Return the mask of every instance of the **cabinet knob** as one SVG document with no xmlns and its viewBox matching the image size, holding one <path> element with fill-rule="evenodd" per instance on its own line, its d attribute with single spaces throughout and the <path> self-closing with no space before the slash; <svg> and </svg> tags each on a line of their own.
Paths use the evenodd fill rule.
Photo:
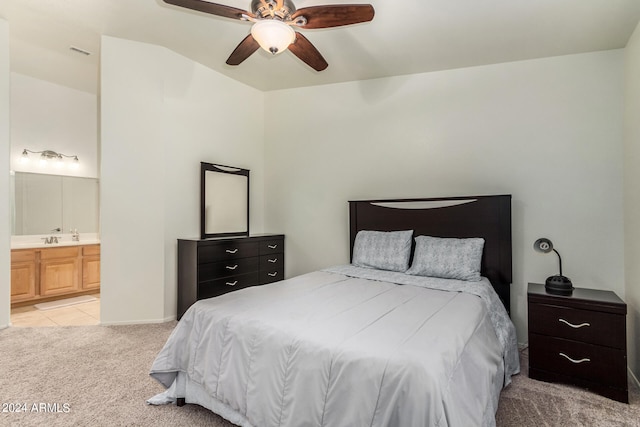
<svg viewBox="0 0 640 427">
<path fill-rule="evenodd" d="M 237 285 L 238 281 L 237 280 L 233 282 L 226 282 L 226 285 L 230 286 L 234 286 Z"/>
<path fill-rule="evenodd" d="M 236 248 L 232 250 L 228 249 L 227 248 L 226 253 L 233 254 L 237 253 L 238 251 L 238 249 Z"/>
<path fill-rule="evenodd" d="M 226 269 L 233 270 L 234 270 L 238 267 L 237 263 L 236 265 L 230 266 L 226 266 Z"/>
<path fill-rule="evenodd" d="M 279 246 L 276 244 L 274 245 L 268 245 L 268 248 L 271 249 L 275 249 Z"/>
<path fill-rule="evenodd" d="M 566 319 L 559 318 L 558 321 L 563 323 L 571 327 L 571 328 L 578 329 L 583 327 L 587 327 L 591 326 L 589 323 L 573 324 L 565 320 Z"/>
<path fill-rule="evenodd" d="M 268 262 L 273 263 L 275 263 L 279 260 L 276 258 L 272 259 L 268 259 Z"/>
<path fill-rule="evenodd" d="M 275 277 L 277 276 L 277 272 L 272 272 L 274 273 L 266 273 L 271 277 Z"/>
</svg>

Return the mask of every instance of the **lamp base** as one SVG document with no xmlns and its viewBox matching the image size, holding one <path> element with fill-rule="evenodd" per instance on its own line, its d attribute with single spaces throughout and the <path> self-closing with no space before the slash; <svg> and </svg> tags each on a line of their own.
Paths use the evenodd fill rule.
<svg viewBox="0 0 640 427">
<path fill-rule="evenodd" d="M 545 286 L 546 291 L 551 294 L 562 295 L 568 296 L 572 294 L 573 288 L 571 280 L 567 277 L 559 275 L 554 275 L 556 276 L 551 276 L 546 279 Z"/>
</svg>

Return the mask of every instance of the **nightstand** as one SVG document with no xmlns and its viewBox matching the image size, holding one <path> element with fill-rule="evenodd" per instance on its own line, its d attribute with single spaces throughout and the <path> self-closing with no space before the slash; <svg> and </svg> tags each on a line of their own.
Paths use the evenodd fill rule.
<svg viewBox="0 0 640 427">
<path fill-rule="evenodd" d="M 628 404 L 626 340 L 626 304 L 613 292 L 609 291 L 575 288 L 571 296 L 548 295 L 543 284 L 528 283 L 529 378 L 550 382 L 562 382 L 586 388 L 601 395 Z"/>
</svg>

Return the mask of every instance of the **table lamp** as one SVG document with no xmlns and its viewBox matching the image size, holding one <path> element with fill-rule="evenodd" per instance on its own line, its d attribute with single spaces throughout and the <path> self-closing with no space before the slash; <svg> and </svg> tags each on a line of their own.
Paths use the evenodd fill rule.
<svg viewBox="0 0 640 427">
<path fill-rule="evenodd" d="M 534 248 L 537 252 L 546 253 L 553 251 L 557 254 L 559 262 L 559 275 L 550 276 L 546 279 L 545 288 L 548 293 L 560 295 L 571 295 L 573 288 L 571 280 L 567 277 L 563 276 L 562 271 L 562 261 L 559 252 L 553 248 L 552 242 L 546 238 L 540 238 L 534 242 Z"/>
</svg>

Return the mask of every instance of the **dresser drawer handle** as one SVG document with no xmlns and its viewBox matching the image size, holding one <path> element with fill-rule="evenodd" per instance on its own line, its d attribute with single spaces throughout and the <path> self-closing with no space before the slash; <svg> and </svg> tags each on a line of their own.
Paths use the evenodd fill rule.
<svg viewBox="0 0 640 427">
<path fill-rule="evenodd" d="M 226 253 L 233 254 L 237 253 L 238 251 L 238 249 L 236 248 L 232 250 L 227 249 L 226 252 Z"/>
<path fill-rule="evenodd" d="M 559 318 L 558 321 L 564 323 L 572 328 L 576 329 L 581 328 L 587 326 L 587 327 L 592 326 L 588 323 L 584 323 L 577 325 L 575 325 L 561 318 Z"/>
<path fill-rule="evenodd" d="M 233 282 L 226 282 L 226 285 L 230 286 L 234 286 L 237 285 L 238 281 L 237 280 Z"/>
<path fill-rule="evenodd" d="M 564 357 L 571 362 L 575 364 L 579 364 L 585 362 L 589 362 L 592 361 L 588 358 L 584 358 L 579 360 L 575 360 L 565 354 L 561 352 L 559 355 Z"/>
<path fill-rule="evenodd" d="M 233 270 L 234 270 L 238 267 L 237 263 L 236 265 L 230 266 L 226 266 L 226 269 Z"/>
<path fill-rule="evenodd" d="M 275 277 L 277 276 L 277 272 L 272 272 L 274 273 L 266 273 L 271 277 Z"/>
<path fill-rule="evenodd" d="M 272 259 L 268 259 L 268 262 L 273 263 L 275 263 L 279 260 L 276 258 Z"/>
<path fill-rule="evenodd" d="M 276 244 L 274 245 L 268 245 L 268 248 L 271 249 L 275 249 L 279 246 Z"/>
</svg>

